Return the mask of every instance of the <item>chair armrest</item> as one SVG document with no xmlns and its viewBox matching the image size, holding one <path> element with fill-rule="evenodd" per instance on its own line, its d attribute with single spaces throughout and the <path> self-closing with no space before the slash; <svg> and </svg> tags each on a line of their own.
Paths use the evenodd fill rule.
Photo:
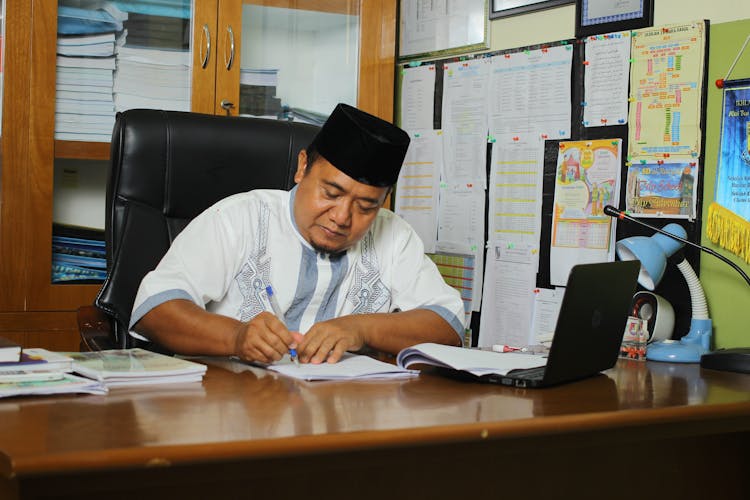
<svg viewBox="0 0 750 500">
<path fill-rule="evenodd" d="M 114 332 L 111 319 L 105 312 L 93 305 L 80 306 L 77 312 L 77 320 L 79 332 L 81 338 L 80 347 L 80 351 L 95 351 L 118 348 L 115 341 Z"/>
</svg>

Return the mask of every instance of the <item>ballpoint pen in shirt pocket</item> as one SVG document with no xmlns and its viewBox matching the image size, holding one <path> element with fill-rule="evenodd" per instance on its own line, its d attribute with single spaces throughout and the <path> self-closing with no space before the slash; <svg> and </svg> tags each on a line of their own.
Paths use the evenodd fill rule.
<svg viewBox="0 0 750 500">
<path fill-rule="evenodd" d="M 273 313 L 285 324 L 284 315 L 277 300 L 272 286 L 268 285 L 266 288 L 266 293 L 268 297 Z M 299 364 L 296 348 L 290 348 L 290 358 L 296 365 L 300 365 Z"/>
</svg>

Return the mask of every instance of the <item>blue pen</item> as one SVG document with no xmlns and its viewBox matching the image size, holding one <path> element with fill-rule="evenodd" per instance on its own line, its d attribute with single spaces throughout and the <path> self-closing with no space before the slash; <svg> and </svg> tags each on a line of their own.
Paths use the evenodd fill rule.
<svg viewBox="0 0 750 500">
<path fill-rule="evenodd" d="M 284 324 L 285 322 L 284 315 L 277 300 L 271 285 L 266 286 L 266 293 L 269 299 L 270 304 L 273 312 Z M 291 360 L 295 363 L 295 365 L 299 366 L 299 362 L 296 349 L 294 348 L 290 348 L 290 356 Z"/>
</svg>

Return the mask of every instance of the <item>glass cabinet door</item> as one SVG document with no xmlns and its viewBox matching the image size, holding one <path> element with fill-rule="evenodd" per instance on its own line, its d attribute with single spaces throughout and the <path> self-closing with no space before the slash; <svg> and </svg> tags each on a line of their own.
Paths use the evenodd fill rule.
<svg viewBox="0 0 750 500">
<path fill-rule="evenodd" d="M 239 114 L 303 121 L 321 124 L 339 101 L 357 106 L 360 41 L 360 2 L 356 0 L 317 2 L 245 0 L 242 10 L 242 40 L 241 44 Z"/>
<path fill-rule="evenodd" d="M 397 0 L 219 0 L 217 27 L 217 57 L 214 111 L 312 121 L 319 121 L 327 116 L 338 101 L 351 104 L 387 120 L 392 120 L 395 61 Z M 228 68 L 221 64 L 231 59 L 226 54 L 233 54 L 234 65 Z"/>
</svg>

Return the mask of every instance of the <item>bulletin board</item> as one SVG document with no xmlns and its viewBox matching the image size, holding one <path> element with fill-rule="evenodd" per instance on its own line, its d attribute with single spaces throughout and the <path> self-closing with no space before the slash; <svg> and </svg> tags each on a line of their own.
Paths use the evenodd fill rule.
<svg viewBox="0 0 750 500">
<path fill-rule="evenodd" d="M 442 125 L 441 115 L 443 88 L 443 64 L 469 58 L 501 56 L 508 53 L 521 52 L 570 43 L 574 50 L 571 74 L 571 137 L 565 141 L 605 139 L 617 138 L 622 140 L 622 157 L 619 208 L 624 210 L 629 159 L 627 155 L 628 149 L 629 123 L 604 126 L 584 126 L 584 85 L 586 68 L 584 39 L 570 39 L 468 56 L 425 60 L 403 64 L 401 69 L 420 64 L 435 64 L 435 87 L 433 129 L 440 129 Z M 542 226 L 537 287 L 550 288 L 550 245 L 555 178 L 560 140 L 546 140 L 544 146 L 544 174 L 542 208 Z M 668 265 L 666 273 L 655 292 L 671 303 L 675 311 L 675 338 L 679 337 L 689 330 L 691 315 L 691 302 L 689 292 L 681 272 L 673 265 Z M 700 243 L 701 234 L 704 163 L 704 147 L 695 159 L 699 166 L 694 193 L 696 200 L 694 217 L 674 219 L 667 217 L 639 219 L 659 228 L 676 221 L 686 229 L 688 240 Z M 705 21 L 703 46 L 705 67 L 702 73 L 702 89 L 699 130 L 701 144 L 705 144 L 705 122 L 707 71 L 708 21 Z M 654 231 L 626 221 L 618 221 L 616 229 L 616 241 L 634 235 L 651 236 Z M 684 250 L 687 259 L 698 274 L 700 267 L 700 250 L 688 246 Z M 471 319 L 472 345 L 476 345 L 479 333 L 480 314 L 474 312 Z M 490 159 L 492 144 L 488 142 L 487 153 L 487 171 L 489 184 Z M 397 116 L 401 117 L 400 102 L 397 98 Z M 400 94 L 400 80 L 397 87 Z"/>
</svg>

